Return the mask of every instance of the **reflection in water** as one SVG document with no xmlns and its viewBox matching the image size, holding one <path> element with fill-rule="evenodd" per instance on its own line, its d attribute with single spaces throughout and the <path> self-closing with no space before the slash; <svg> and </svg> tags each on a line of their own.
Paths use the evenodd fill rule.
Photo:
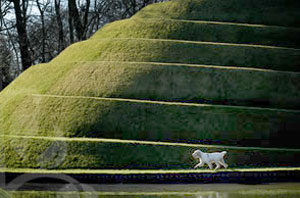
<svg viewBox="0 0 300 198">
<path fill-rule="evenodd" d="M 113 185 L 93 185 L 83 186 L 80 190 L 77 186 L 75 190 L 73 184 L 68 184 L 60 185 L 52 184 L 48 186 L 44 184 L 34 184 L 30 183 L 20 188 L 16 191 L 11 189 L 7 191 L 10 198 L 41 198 L 39 197 L 47 198 L 92 198 L 96 197 L 105 198 L 177 198 L 282 198 L 280 197 L 289 198 L 300 198 L 300 183 L 289 183 L 257 185 L 224 184 L 193 184 L 179 185 L 175 184 L 171 185 L 152 185 L 148 184 L 134 185 L 127 185 L 123 184 Z M 0 198 L 4 197 L 5 198 L 9 196 L 5 196 L 0 190 Z M 51 185 L 51 190 L 47 190 Z"/>
<path fill-rule="evenodd" d="M 209 193 L 206 195 L 201 194 L 195 195 L 195 198 L 228 198 L 228 193 L 226 192 L 212 192 L 210 193 Z"/>
<path fill-rule="evenodd" d="M 86 192 L 82 193 L 78 192 L 69 193 L 65 192 L 64 193 L 60 192 L 10 192 L 10 198 L 41 198 L 39 197 L 48 198 L 78 198 L 76 197 L 85 198 L 95 197 L 106 198 L 172 198 L 229 198 L 283 198 L 281 197 L 288 198 L 300 198 L 300 192 L 296 193 L 277 194 L 275 193 L 268 194 L 252 193 L 246 194 L 248 193 L 230 193 L 226 192 L 196 193 L 156 193 L 136 193 L 138 194 L 126 193 L 95 193 L 96 192 L 90 193 Z M 3 197 L 6 198 L 8 197 Z"/>
</svg>

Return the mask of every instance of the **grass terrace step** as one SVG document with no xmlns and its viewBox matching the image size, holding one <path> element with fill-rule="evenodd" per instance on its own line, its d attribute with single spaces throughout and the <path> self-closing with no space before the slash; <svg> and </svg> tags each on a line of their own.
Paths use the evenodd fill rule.
<svg viewBox="0 0 300 198">
<path fill-rule="evenodd" d="M 90 40 L 72 45 L 65 50 L 51 62 L 63 64 L 66 60 L 79 61 L 94 61 L 98 60 L 115 61 L 159 62 L 182 63 L 229 66 L 261 68 L 288 71 L 300 71 L 299 62 L 300 64 L 300 50 L 278 47 L 272 47 L 253 45 L 233 44 L 202 42 L 179 41 L 159 39 L 101 39 L 97 40 Z"/>
<path fill-rule="evenodd" d="M 289 138 L 296 135 L 300 128 L 299 111 L 227 106 L 194 104 L 137 100 L 109 98 L 101 98 L 77 96 L 33 95 L 24 95 L 23 97 L 19 96 L 11 100 L 2 108 L 0 113 L 2 134 L 23 135 L 62 136 L 77 137 L 81 136 L 109 138 L 165 141 L 202 142 L 212 142 L 233 145 L 249 145 L 278 147 L 299 147 L 298 140 Z"/>
<path fill-rule="evenodd" d="M 11 85 L 13 90 L 18 93 L 27 92 L 28 94 L 37 93 L 41 93 L 57 95 L 63 95 L 137 99 L 141 99 L 161 101 L 199 103 L 218 104 L 222 104 L 244 106 L 258 106 L 272 108 L 277 108 L 300 109 L 300 91 L 297 83 L 300 79 L 300 74 L 292 72 L 280 72 L 276 71 L 233 67 L 163 63 L 137 62 L 99 61 L 88 61 L 86 62 L 67 62 L 62 68 L 60 64 L 51 63 L 51 66 L 41 65 L 35 66 L 31 68 L 23 74 Z M 4 90 L 3 96 L 10 93 Z M 47 71 L 44 76 L 40 71 Z M 23 79 L 27 79 L 25 85 Z M 23 86 L 27 86 L 25 90 Z"/>
<path fill-rule="evenodd" d="M 179 144 L 148 142 L 108 140 L 82 138 L 61 138 L 37 137 L 25 136 L 21 137 L 13 136 L 2 136 L 1 152 L 0 157 L 2 167 L 11 168 L 44 168 L 49 169 L 53 168 L 58 169 L 176 169 L 191 169 L 197 162 L 191 157 L 191 153 L 196 149 L 201 149 L 210 152 L 223 150 L 227 150 L 226 162 L 233 168 L 284 166 L 300 166 L 299 156 L 300 150 L 278 149 L 270 149 L 227 147 L 219 147 L 200 145 L 190 145 L 186 144 L 185 146 Z"/>
<path fill-rule="evenodd" d="M 265 70 L 245 69 L 241 68 L 198 65 L 175 64 L 138 62 L 103 62 L 89 62 L 73 63 L 75 68 L 70 71 L 48 91 L 49 94 L 60 95 L 70 95 L 117 98 L 143 99 L 161 101 L 187 102 L 238 105 L 245 106 L 255 106 L 300 109 L 300 90 L 296 82 L 300 81 L 300 73 L 284 72 L 280 72 Z M 119 81 L 112 82 L 107 80 L 107 76 L 114 79 L 118 77 Z M 93 76 L 90 75 L 93 70 Z M 85 83 L 81 82 L 85 79 Z M 86 71 L 83 74 L 82 70 Z M 286 92 L 287 88 L 290 91 Z"/>
<path fill-rule="evenodd" d="M 166 18 L 182 19 L 193 20 L 200 20 L 217 21 L 232 22 L 247 23 L 271 25 L 299 27 L 300 25 L 300 2 L 297 0 L 243 0 L 243 3 L 239 0 L 176 0 L 169 2 L 154 4 L 146 7 L 136 14 L 135 17 L 140 18 L 159 18 L 157 17 Z"/>
<path fill-rule="evenodd" d="M 256 44 L 260 45 L 279 46 L 295 48 L 300 48 L 300 28 L 294 28 L 279 26 L 254 25 L 248 24 L 205 21 L 182 20 L 159 18 L 139 18 L 135 17 L 130 19 L 117 21 L 106 25 L 92 37 L 92 39 L 113 38 L 140 38 L 163 39 L 188 40 L 191 41 L 203 41 L 227 43 Z"/>
</svg>

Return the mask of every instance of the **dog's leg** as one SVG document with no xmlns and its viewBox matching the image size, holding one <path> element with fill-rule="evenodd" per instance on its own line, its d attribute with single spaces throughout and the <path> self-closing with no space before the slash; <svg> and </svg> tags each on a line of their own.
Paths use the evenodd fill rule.
<svg viewBox="0 0 300 198">
<path fill-rule="evenodd" d="M 198 163 L 194 168 L 202 167 L 204 164 L 202 163 Z"/>
<path fill-rule="evenodd" d="M 199 163 L 193 168 L 202 167 L 204 165 L 203 160 L 202 162 L 201 158 L 199 158 L 200 163 Z"/>
<path fill-rule="evenodd" d="M 201 163 L 199 163 L 195 165 L 194 168 L 195 169 L 199 167 L 200 165 L 201 167 Z"/>
<path fill-rule="evenodd" d="M 228 166 L 225 162 L 224 159 L 222 159 L 218 162 L 223 166 L 224 166 L 224 167 L 226 170 Z"/>
<path fill-rule="evenodd" d="M 221 167 L 219 163 L 217 162 L 215 162 L 216 166 L 215 170 L 219 169 Z"/>
<path fill-rule="evenodd" d="M 213 169 L 213 164 L 212 166 L 211 162 L 207 162 L 208 165 L 210 169 Z"/>
</svg>

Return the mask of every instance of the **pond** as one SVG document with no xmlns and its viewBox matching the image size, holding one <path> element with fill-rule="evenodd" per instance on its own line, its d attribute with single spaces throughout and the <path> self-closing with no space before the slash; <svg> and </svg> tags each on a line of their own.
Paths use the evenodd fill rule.
<svg viewBox="0 0 300 198">
<path fill-rule="evenodd" d="M 50 198 L 91 198 L 97 197 L 106 198 L 166 198 L 170 197 L 179 198 L 224 198 L 295 198 L 300 198 L 300 183 L 279 183 L 254 185 L 234 184 L 117 184 L 111 185 L 79 184 L 73 185 L 75 184 L 39 184 L 29 183 L 31 184 L 26 184 L 16 190 L 12 185 L 6 191 L 0 192 L 0 197 L 23 198 L 33 198 L 37 197 Z"/>
</svg>

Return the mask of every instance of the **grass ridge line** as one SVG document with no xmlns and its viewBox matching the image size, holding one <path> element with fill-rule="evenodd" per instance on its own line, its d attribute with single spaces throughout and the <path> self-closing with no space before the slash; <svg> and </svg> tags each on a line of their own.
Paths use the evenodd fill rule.
<svg viewBox="0 0 300 198">
<path fill-rule="evenodd" d="M 181 66 L 186 67 L 205 68 L 211 69 L 230 70 L 242 70 L 249 71 L 264 72 L 275 73 L 294 74 L 300 74 L 300 72 L 292 71 L 284 71 L 268 69 L 259 68 L 249 67 L 229 66 L 209 65 L 201 64 L 181 63 L 160 62 L 154 62 L 148 61 L 150 62 L 136 61 L 128 61 L 108 60 L 87 60 L 85 61 L 62 61 L 60 62 L 69 63 L 91 63 L 93 62 L 98 63 L 96 62 L 103 63 L 117 63 L 136 64 L 147 64 L 161 66 L 175 66 L 173 67 Z"/>
<path fill-rule="evenodd" d="M 155 21 L 159 20 L 170 21 L 174 21 L 190 23 L 210 24 L 223 25 L 241 26 L 250 27 L 265 27 L 276 28 L 291 29 L 300 30 L 300 28 L 296 27 L 283 26 L 275 25 L 260 24 L 248 23 L 231 22 L 221 21 L 217 21 L 199 20 L 194 20 L 170 18 L 154 17 L 145 18 L 141 18 L 133 17 L 132 20 L 151 20 Z"/>
<path fill-rule="evenodd" d="M 37 173 L 50 174 L 113 174 L 125 174 L 123 175 L 132 174 L 170 174 L 177 173 L 175 174 L 196 173 L 207 173 L 230 172 L 262 172 L 285 171 L 300 171 L 300 167 L 268 167 L 264 168 L 240 168 L 211 170 L 207 169 L 191 169 L 169 170 L 165 170 L 161 169 L 155 170 L 147 169 L 149 170 L 131 169 L 51 169 L 42 169 L 20 168 L 0 168 L 0 172 L 5 173 L 34 173 L 39 174 Z"/>
<path fill-rule="evenodd" d="M 89 99 L 108 101 L 130 102 L 139 103 L 157 104 L 162 105 L 170 105 L 189 106 L 208 107 L 218 107 L 234 109 L 255 110 L 259 110 L 264 111 L 264 110 L 281 112 L 296 113 L 300 113 L 300 110 L 279 109 L 271 108 L 250 107 L 242 106 L 237 106 L 221 105 L 201 104 L 191 103 L 175 102 L 157 101 L 136 99 L 118 98 L 112 98 L 84 96 L 72 96 L 60 95 L 40 94 L 26 94 L 30 96 L 41 97 L 64 98 Z"/>
<path fill-rule="evenodd" d="M 111 143 L 133 144 L 149 145 L 168 146 L 172 146 L 191 147 L 195 147 L 216 148 L 226 149 L 247 150 L 251 150 L 270 151 L 279 151 L 296 152 L 300 152 L 300 149 L 275 148 L 250 147 L 227 146 L 223 145 L 209 145 L 201 144 L 181 143 L 165 142 L 153 141 L 131 140 L 112 139 L 104 138 L 99 138 L 77 137 L 60 137 L 38 136 L 31 136 L 11 135 L 0 135 L 0 137 L 7 138 L 13 138 L 34 139 L 43 139 L 57 141 L 69 141 L 69 142 L 73 141 L 90 142 Z"/>
<path fill-rule="evenodd" d="M 132 40 L 151 41 L 156 41 L 171 42 L 184 43 L 188 44 L 211 45 L 232 46 L 239 47 L 244 47 L 261 48 L 276 49 L 285 50 L 296 51 L 300 51 L 300 49 L 294 48 L 284 47 L 272 46 L 262 45 L 246 44 L 228 43 L 209 42 L 207 41 L 189 41 L 185 40 L 167 39 L 160 39 L 142 38 L 98 38 L 89 40 L 83 41 L 80 42 L 93 42 L 99 40 L 99 41 L 104 40 Z"/>
</svg>

